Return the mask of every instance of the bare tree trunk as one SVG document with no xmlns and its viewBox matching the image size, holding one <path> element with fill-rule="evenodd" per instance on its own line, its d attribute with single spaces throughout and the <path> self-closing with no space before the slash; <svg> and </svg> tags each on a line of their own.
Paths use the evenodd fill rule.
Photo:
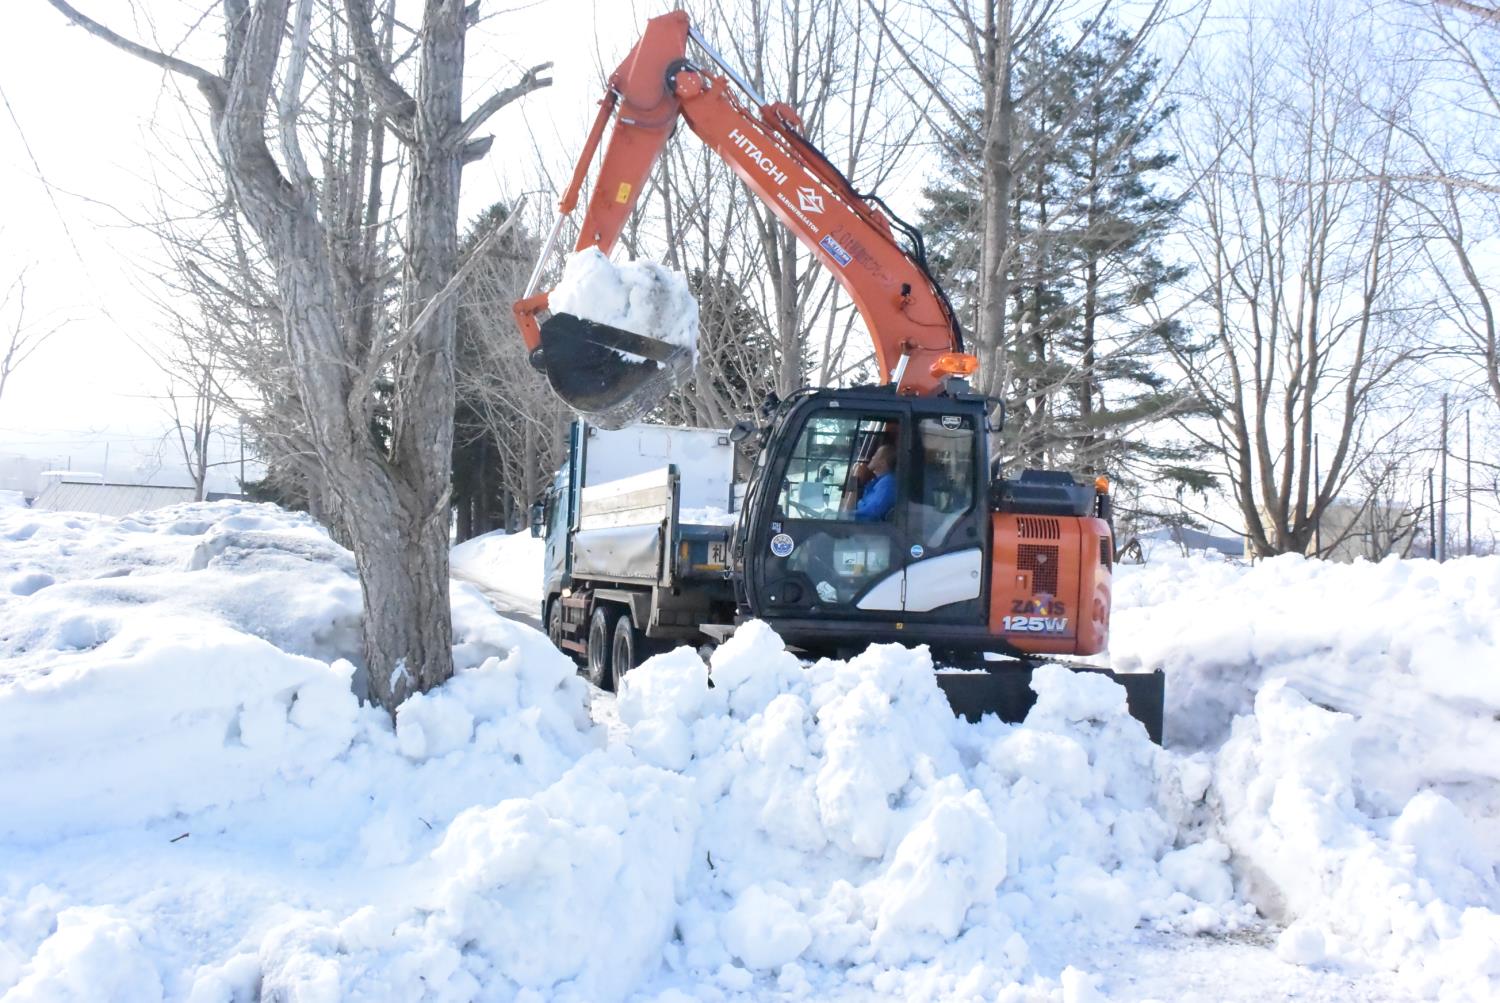
<svg viewBox="0 0 1500 1003">
<path fill-rule="evenodd" d="M 988 393 L 1003 394 L 1010 381 L 1011 365 L 1005 349 L 1006 307 L 1011 292 L 1009 278 L 1013 173 L 1011 144 L 1015 123 L 1014 98 L 1011 87 L 1013 48 L 1010 36 L 1012 11 L 1009 0 L 985 5 L 984 48 L 984 107 L 982 168 L 983 216 L 979 326 L 975 334 L 979 348 L 985 389 Z"/>
<path fill-rule="evenodd" d="M 452 454 L 454 309 L 449 297 L 456 268 L 458 194 L 462 164 L 488 150 L 488 141 L 471 137 L 502 106 L 547 82 L 534 67 L 519 83 L 486 99 L 466 120 L 461 112 L 466 6 L 459 0 L 427 0 L 418 40 L 415 99 L 396 81 L 375 35 L 368 0 L 344 0 L 360 84 L 410 152 L 402 314 L 395 338 L 372 341 L 373 330 L 357 327 L 342 278 L 337 220 L 323 218 L 326 209 L 300 146 L 302 84 L 311 49 L 311 0 L 298 0 L 294 20 L 290 0 L 226 0 L 224 7 L 225 68 L 222 76 L 125 39 L 59 0 L 49 1 L 70 20 L 121 49 L 194 79 L 209 103 L 218 158 L 238 206 L 261 242 L 274 272 L 293 385 L 305 411 L 307 436 L 328 493 L 317 507 L 330 509 L 349 536 L 363 589 L 365 657 L 373 699 L 391 712 L 406 696 L 442 683 L 452 672 L 448 574 L 448 499 Z M 389 410 L 389 444 L 380 442 L 373 431 L 382 404 Z M 278 135 L 283 172 L 267 142 Z"/>
</svg>

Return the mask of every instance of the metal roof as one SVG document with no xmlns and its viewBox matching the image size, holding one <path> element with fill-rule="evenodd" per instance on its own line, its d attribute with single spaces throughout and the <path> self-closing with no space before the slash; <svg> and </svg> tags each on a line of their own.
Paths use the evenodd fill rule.
<svg viewBox="0 0 1500 1003">
<path fill-rule="evenodd" d="M 112 516 L 121 516 L 196 500 L 194 488 L 59 481 L 46 486 L 34 501 L 33 508 L 46 510 L 84 512 Z"/>
<path fill-rule="evenodd" d="M 1174 526 L 1162 528 L 1146 534 L 1141 534 L 1143 539 L 1169 540 L 1189 550 L 1213 550 L 1229 557 L 1241 558 L 1245 556 L 1245 540 L 1240 537 L 1221 537 L 1187 527 Z"/>
</svg>

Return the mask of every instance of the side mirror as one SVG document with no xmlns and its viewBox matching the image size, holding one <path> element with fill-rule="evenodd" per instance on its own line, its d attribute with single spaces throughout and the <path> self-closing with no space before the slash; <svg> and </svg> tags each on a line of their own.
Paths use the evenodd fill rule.
<svg viewBox="0 0 1500 1003">
<path fill-rule="evenodd" d="M 741 420 L 736 423 L 729 432 L 729 437 L 730 441 L 737 444 L 743 441 L 756 431 L 758 427 L 753 422 L 746 420 Z"/>
<path fill-rule="evenodd" d="M 545 507 L 543 503 L 537 502 L 530 507 L 530 535 L 534 538 L 539 538 L 544 535 L 545 523 Z"/>
</svg>

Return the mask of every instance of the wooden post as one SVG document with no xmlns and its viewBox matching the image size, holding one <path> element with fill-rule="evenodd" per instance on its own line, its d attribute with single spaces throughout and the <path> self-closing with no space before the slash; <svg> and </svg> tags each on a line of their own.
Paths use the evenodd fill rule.
<svg viewBox="0 0 1500 1003">
<path fill-rule="evenodd" d="M 1473 520 L 1472 501 L 1472 446 L 1470 412 L 1466 410 L 1465 419 L 1466 454 L 1465 459 L 1466 511 L 1466 552 L 1467 556 L 1473 556 L 1472 524 Z"/>
</svg>

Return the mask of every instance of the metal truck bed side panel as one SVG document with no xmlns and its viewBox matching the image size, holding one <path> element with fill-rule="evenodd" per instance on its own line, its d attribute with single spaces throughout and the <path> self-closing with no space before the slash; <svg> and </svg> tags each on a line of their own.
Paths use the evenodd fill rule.
<svg viewBox="0 0 1500 1003">
<path fill-rule="evenodd" d="M 646 584 L 654 583 L 658 578 L 660 566 L 660 523 L 577 531 L 573 536 L 573 578 L 578 579 L 601 579 L 611 581 L 636 581 Z"/>
</svg>

